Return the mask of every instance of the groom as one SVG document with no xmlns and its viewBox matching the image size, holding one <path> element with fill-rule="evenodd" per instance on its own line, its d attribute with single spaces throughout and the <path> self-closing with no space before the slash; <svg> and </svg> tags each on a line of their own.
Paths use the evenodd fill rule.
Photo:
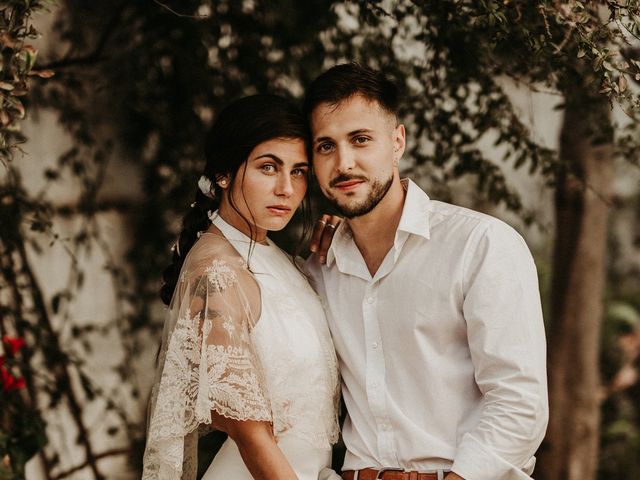
<svg viewBox="0 0 640 480">
<path fill-rule="evenodd" d="M 399 100 L 396 86 L 377 71 L 355 64 L 343 64 L 326 71 L 309 86 L 304 105 L 312 126 L 313 168 L 322 191 L 347 220 L 338 226 L 325 258 L 309 262 L 315 285 L 324 302 L 340 365 L 344 400 L 348 413 L 342 432 L 347 449 L 342 476 L 345 480 L 528 479 L 534 467 L 534 454 L 544 435 L 548 417 L 544 331 L 535 265 L 524 241 L 511 227 L 490 216 L 434 200 L 409 179 L 400 180 L 398 165 L 405 148 L 405 130 L 397 116 Z"/>
</svg>

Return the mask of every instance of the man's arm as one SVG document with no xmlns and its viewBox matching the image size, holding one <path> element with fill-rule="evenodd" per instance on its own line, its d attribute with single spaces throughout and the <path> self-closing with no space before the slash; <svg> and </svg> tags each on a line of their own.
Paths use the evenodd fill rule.
<svg viewBox="0 0 640 480">
<path fill-rule="evenodd" d="M 546 345 L 535 265 L 523 239 L 511 228 L 499 221 L 492 221 L 489 225 L 477 227 L 464 260 L 464 297 L 463 311 L 467 327 L 467 336 L 477 384 L 483 396 L 483 404 L 479 421 L 473 429 L 463 435 L 451 470 L 465 479 L 483 480 L 530 478 L 520 469 L 531 464 L 531 459 L 543 438 L 548 420 L 548 408 L 546 374 Z"/>
</svg>

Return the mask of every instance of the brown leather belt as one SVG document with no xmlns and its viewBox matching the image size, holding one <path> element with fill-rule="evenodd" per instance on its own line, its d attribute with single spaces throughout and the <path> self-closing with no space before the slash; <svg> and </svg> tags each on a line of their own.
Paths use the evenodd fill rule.
<svg viewBox="0 0 640 480">
<path fill-rule="evenodd" d="M 421 473 L 413 471 L 409 472 L 398 469 L 383 469 L 379 470 L 369 468 L 365 469 L 359 470 L 358 480 L 375 480 L 379 479 L 386 480 L 438 480 L 438 477 L 436 473 Z M 345 480 L 354 480 L 355 476 L 355 471 L 350 470 L 342 472 L 342 478 Z"/>
</svg>

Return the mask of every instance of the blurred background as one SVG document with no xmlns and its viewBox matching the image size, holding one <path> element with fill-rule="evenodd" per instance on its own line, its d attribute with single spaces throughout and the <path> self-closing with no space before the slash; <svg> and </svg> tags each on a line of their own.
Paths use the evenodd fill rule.
<svg viewBox="0 0 640 480">
<path fill-rule="evenodd" d="M 640 6 L 638 1 L 399 0 L 395 1 L 253 0 L 7 0 L 0 2 L 0 335 L 0 479 L 131 479 L 140 477 L 147 403 L 165 310 L 158 298 L 161 277 L 204 165 L 200 146 L 217 109 L 234 98 L 254 93 L 278 93 L 300 100 L 311 79 L 334 64 L 355 60 L 383 70 L 399 82 L 409 145 L 400 167 L 433 197 L 497 216 L 514 226 L 525 238 L 537 261 L 548 338 L 551 417 L 547 436 L 539 451 L 536 479 L 640 479 L 640 130 Z M 293 236 L 286 232 L 277 241 L 291 249 Z M 210 455 L 216 438 L 202 445 Z"/>
</svg>

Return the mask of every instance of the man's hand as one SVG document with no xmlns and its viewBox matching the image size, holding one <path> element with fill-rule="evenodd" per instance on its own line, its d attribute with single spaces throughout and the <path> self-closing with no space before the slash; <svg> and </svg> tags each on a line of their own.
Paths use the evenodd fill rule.
<svg viewBox="0 0 640 480">
<path fill-rule="evenodd" d="M 336 229 L 342 220 L 342 217 L 323 214 L 315 223 L 310 246 L 310 251 L 317 254 L 318 259 L 320 263 L 325 264 L 327 253 L 334 235 Z"/>
</svg>

